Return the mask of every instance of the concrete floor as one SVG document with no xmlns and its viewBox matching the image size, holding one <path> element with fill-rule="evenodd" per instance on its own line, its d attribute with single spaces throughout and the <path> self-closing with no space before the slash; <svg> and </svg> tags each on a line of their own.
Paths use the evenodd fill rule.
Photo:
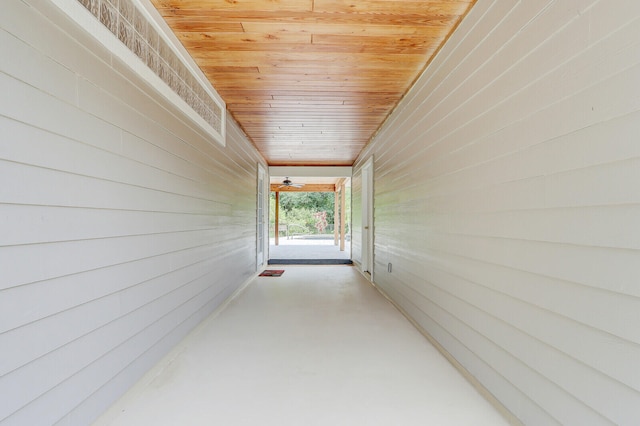
<svg viewBox="0 0 640 426">
<path fill-rule="evenodd" d="M 494 426 L 508 423 L 414 327 L 351 266 L 287 266 L 282 277 L 258 277 L 224 309 L 210 317 L 101 418 L 95 425 L 332 425 L 489 425 Z"/>
</svg>

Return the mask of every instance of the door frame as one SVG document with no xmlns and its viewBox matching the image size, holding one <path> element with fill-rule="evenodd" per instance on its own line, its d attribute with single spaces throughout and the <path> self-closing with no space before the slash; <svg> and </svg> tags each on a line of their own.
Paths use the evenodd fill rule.
<svg viewBox="0 0 640 426">
<path fill-rule="evenodd" d="M 269 221 L 268 217 L 269 213 L 269 177 L 265 169 L 262 164 L 258 163 L 257 171 L 256 192 L 256 270 L 260 270 L 264 268 L 268 261 L 269 257 L 268 253 L 269 245 L 268 225 Z"/>
<path fill-rule="evenodd" d="M 362 187 L 362 260 L 361 265 L 363 273 L 369 273 L 373 282 L 374 277 L 374 200 L 373 157 L 372 155 L 364 164 L 361 169 Z"/>
</svg>

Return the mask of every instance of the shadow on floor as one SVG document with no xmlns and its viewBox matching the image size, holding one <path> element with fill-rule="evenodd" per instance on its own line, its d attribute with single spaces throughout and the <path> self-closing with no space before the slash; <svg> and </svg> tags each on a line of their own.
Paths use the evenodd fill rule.
<svg viewBox="0 0 640 426">
<path fill-rule="evenodd" d="M 269 259 L 268 264 L 271 265 L 351 265 L 354 263 L 349 259 Z"/>
</svg>

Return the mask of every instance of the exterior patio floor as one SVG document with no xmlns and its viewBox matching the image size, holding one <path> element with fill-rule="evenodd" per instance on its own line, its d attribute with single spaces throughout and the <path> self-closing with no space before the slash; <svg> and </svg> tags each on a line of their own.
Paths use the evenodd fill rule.
<svg viewBox="0 0 640 426">
<path fill-rule="evenodd" d="M 296 236 L 288 239 L 285 237 L 279 237 L 279 246 L 276 246 L 273 238 L 270 239 L 269 252 L 269 259 L 351 259 L 351 248 L 350 241 L 345 241 L 345 251 L 340 251 L 339 246 L 334 245 L 334 240 L 332 237 L 328 238 L 321 238 L 313 236 Z"/>
</svg>

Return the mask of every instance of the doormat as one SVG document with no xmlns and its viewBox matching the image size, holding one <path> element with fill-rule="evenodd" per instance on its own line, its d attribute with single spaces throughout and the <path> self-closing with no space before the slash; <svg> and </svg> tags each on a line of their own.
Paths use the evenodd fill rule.
<svg viewBox="0 0 640 426">
<path fill-rule="evenodd" d="M 286 271 L 282 270 L 265 270 L 258 276 L 275 277 L 279 277 Z"/>
</svg>

